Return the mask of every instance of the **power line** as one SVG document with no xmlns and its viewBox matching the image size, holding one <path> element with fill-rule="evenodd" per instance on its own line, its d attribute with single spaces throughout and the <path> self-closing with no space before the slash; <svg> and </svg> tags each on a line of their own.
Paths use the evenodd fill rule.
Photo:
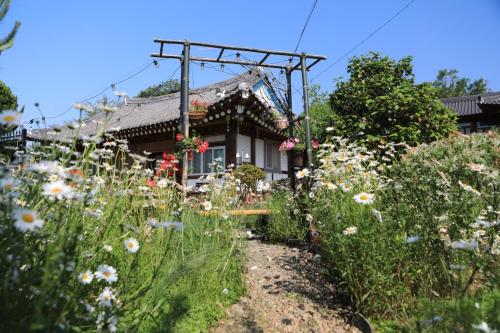
<svg viewBox="0 0 500 333">
<path fill-rule="evenodd" d="M 297 44 L 295 48 L 294 53 L 296 53 L 301 41 L 306 28 L 313 13 L 317 4 L 318 0 L 314 0 L 313 4 L 308 15 L 305 23 L 300 34 Z"/>
<path fill-rule="evenodd" d="M 349 55 L 370 39 L 398 16 L 409 7 L 412 3 L 417 0 L 411 0 L 404 6 L 400 9 L 392 16 L 376 29 L 352 48 L 333 63 L 324 69 L 310 80 L 309 81 L 310 83 L 326 72 L 331 68 Z"/>
<path fill-rule="evenodd" d="M 126 78 L 113 83 L 101 90 L 97 93 L 92 96 L 82 100 L 81 100 L 76 103 L 84 103 L 89 101 L 101 95 L 109 89 L 117 85 L 127 81 L 135 77 L 143 72 L 154 64 L 156 66 L 159 61 L 163 61 L 164 59 L 154 60 L 141 68 L 141 69 L 131 74 Z M 73 104 L 66 109 L 66 110 L 59 114 L 55 116 L 48 116 L 44 119 L 55 119 L 60 117 L 64 115 L 69 112 L 73 108 Z M 44 118 L 42 117 L 38 117 L 30 120 L 30 122 Z"/>
</svg>

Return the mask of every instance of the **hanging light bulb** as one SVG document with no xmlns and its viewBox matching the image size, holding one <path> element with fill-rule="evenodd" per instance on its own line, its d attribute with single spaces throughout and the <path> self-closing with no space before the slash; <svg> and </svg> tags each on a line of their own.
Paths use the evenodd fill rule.
<svg viewBox="0 0 500 333">
<path fill-rule="evenodd" d="M 238 53 L 236 53 L 236 60 L 238 60 L 239 61 L 241 57 L 241 55 L 238 51 Z"/>
<path fill-rule="evenodd" d="M 156 60 L 154 60 L 153 63 L 156 68 L 157 68 L 161 67 L 159 66 L 159 62 Z"/>
<path fill-rule="evenodd" d="M 223 64 L 220 65 L 221 71 L 225 71 L 224 70 L 225 65 Z"/>
<path fill-rule="evenodd" d="M 205 68 L 205 63 L 203 62 L 201 62 L 200 67 L 201 70 L 204 70 Z"/>
<path fill-rule="evenodd" d="M 284 70 L 282 68 L 280 71 L 281 76 L 282 75 L 284 74 Z"/>
<path fill-rule="evenodd" d="M 112 91 L 116 91 L 116 86 L 113 82 L 113 84 L 111 84 L 111 87 Z"/>
</svg>

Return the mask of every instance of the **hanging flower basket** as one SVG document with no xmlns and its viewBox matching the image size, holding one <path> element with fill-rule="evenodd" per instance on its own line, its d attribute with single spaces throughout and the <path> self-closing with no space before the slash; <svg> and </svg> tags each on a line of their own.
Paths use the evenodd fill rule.
<svg viewBox="0 0 500 333">
<path fill-rule="evenodd" d="M 274 120 L 274 125 L 277 129 L 282 130 L 288 128 L 288 119 L 285 117 L 281 117 Z"/>
<path fill-rule="evenodd" d="M 197 100 L 193 100 L 191 103 L 190 108 L 188 115 L 191 120 L 196 120 L 203 119 L 206 115 L 208 112 L 208 107 L 206 102 Z"/>
</svg>

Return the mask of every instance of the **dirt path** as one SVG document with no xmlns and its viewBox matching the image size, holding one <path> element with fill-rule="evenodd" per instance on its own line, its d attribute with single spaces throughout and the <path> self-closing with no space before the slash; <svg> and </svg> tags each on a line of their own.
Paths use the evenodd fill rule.
<svg viewBox="0 0 500 333">
<path fill-rule="evenodd" d="M 279 245 L 266 244 L 256 240 L 248 240 L 247 245 L 246 281 L 247 295 L 241 298 L 240 302 L 231 306 L 226 313 L 226 319 L 221 321 L 217 327 L 213 328 L 210 332 L 214 333 L 285 332 L 361 332 L 356 328 L 349 325 L 342 319 L 342 308 L 335 296 L 335 288 L 321 278 L 317 262 L 312 255 L 306 251 Z"/>
</svg>

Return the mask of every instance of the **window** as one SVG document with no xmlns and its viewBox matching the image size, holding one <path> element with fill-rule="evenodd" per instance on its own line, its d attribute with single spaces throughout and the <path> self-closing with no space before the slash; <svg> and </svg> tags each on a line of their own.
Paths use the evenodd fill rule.
<svg viewBox="0 0 500 333">
<path fill-rule="evenodd" d="M 217 147 L 209 147 L 205 153 L 199 153 L 195 152 L 193 155 L 193 159 L 190 161 L 189 168 L 191 174 L 199 174 L 217 172 L 216 166 L 219 166 L 223 169 L 219 169 L 219 172 L 225 168 L 225 146 L 219 146 Z"/>
<path fill-rule="evenodd" d="M 460 131 L 464 134 L 469 134 L 471 131 L 471 123 L 469 122 L 465 123 L 460 123 L 459 125 Z"/>
<path fill-rule="evenodd" d="M 280 157 L 279 146 L 277 143 L 265 141 L 264 164 L 264 169 L 268 170 L 272 170 L 279 171 L 280 169 Z"/>
</svg>

